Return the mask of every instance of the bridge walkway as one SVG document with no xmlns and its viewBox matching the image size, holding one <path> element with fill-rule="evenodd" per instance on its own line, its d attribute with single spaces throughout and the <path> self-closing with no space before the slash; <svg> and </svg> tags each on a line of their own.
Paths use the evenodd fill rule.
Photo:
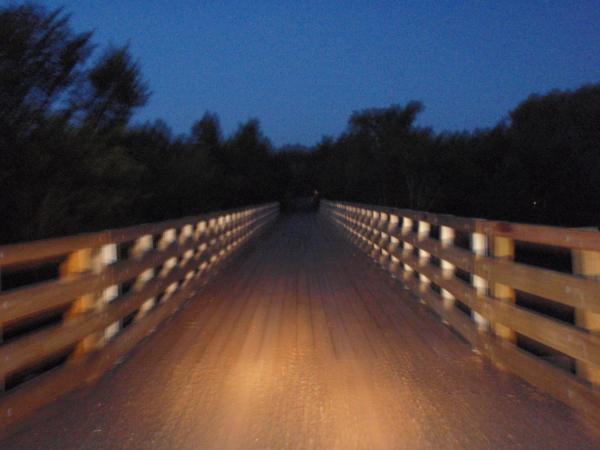
<svg viewBox="0 0 600 450">
<path fill-rule="evenodd" d="M 600 432 L 580 419 L 573 411 L 511 375 L 489 365 L 410 296 L 403 287 L 350 246 L 326 221 L 313 213 L 283 217 L 261 241 L 252 244 L 204 289 L 200 296 L 159 329 L 128 358 L 93 387 L 65 396 L 27 421 L 21 431 L 0 443 L 0 448 L 58 448 L 62 449 L 137 448 L 157 449 L 244 448 L 599 448 Z"/>
</svg>

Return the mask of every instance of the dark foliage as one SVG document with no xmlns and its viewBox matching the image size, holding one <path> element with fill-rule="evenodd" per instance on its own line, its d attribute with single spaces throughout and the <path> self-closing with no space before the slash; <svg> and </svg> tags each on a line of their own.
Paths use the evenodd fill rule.
<svg viewBox="0 0 600 450">
<path fill-rule="evenodd" d="M 543 96 L 531 96 L 511 112 L 508 120 L 492 129 L 465 133 L 446 133 L 435 135 L 431 130 L 415 127 L 413 123 L 423 106 L 413 101 L 404 108 L 394 105 L 389 108 L 356 112 L 350 118 L 347 131 L 336 139 L 324 139 L 306 158 L 304 180 L 311 180 L 324 197 L 486 218 L 570 226 L 600 226 L 600 85 L 589 85 L 574 91 L 555 91 Z"/>
<path fill-rule="evenodd" d="M 337 138 L 325 138 L 311 149 L 291 145 L 275 151 L 256 120 L 245 122 L 232 136 L 223 137 L 217 115 L 207 112 L 192 128 L 189 137 L 175 139 L 163 121 L 137 126 L 128 125 L 133 112 L 147 102 L 149 89 L 127 47 L 111 47 L 92 62 L 91 33 L 75 33 L 61 10 L 49 11 L 38 5 L 1 7 L 0 12 L 0 243 L 14 242 L 166 219 L 277 199 L 287 205 L 292 198 L 312 196 L 315 188 L 323 197 L 472 216 L 576 226 L 600 225 L 600 85 L 587 86 L 573 92 L 556 92 L 528 98 L 511 112 L 507 121 L 490 130 L 437 134 L 413 124 L 424 106 L 418 102 L 352 113 L 346 131 Z"/>
</svg>

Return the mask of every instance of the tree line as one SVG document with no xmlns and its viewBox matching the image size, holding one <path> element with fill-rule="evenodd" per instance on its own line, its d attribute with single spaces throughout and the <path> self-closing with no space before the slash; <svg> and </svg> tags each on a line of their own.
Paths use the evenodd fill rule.
<svg viewBox="0 0 600 450">
<path fill-rule="evenodd" d="M 292 145 L 276 149 L 264 135 L 257 120 L 249 120 L 228 136 L 223 136 L 217 115 L 208 112 L 198 120 L 186 136 L 174 136 L 164 121 L 131 126 L 130 117 L 147 102 L 151 91 L 128 47 L 95 48 L 91 32 L 77 33 L 70 27 L 68 14 L 33 4 L 0 7 L 0 244 L 155 221 L 272 200 L 288 204 L 291 198 L 310 195 L 316 188 L 323 197 L 464 215 L 520 221 L 580 226 L 600 224 L 600 85 L 589 85 L 574 91 L 557 91 L 541 96 L 531 96 L 510 112 L 509 117 L 492 129 L 460 133 L 437 133 L 414 124 L 424 105 L 418 102 L 354 112 L 345 131 L 338 137 L 326 137 L 310 149 Z"/>
<path fill-rule="evenodd" d="M 350 118 L 346 132 L 336 139 L 325 138 L 307 157 L 310 161 L 308 183 L 318 186 L 326 197 L 474 217 L 569 226 L 600 226 L 600 84 L 584 86 L 574 91 L 553 91 L 545 95 L 532 95 L 510 112 L 507 118 L 491 129 L 457 133 L 434 133 L 431 129 L 415 126 L 415 119 L 424 106 L 418 102 L 356 112 Z"/>
</svg>

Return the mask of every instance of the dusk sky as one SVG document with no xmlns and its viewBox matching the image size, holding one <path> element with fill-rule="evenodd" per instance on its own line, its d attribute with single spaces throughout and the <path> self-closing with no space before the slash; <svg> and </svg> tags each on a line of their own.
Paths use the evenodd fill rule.
<svg viewBox="0 0 600 450">
<path fill-rule="evenodd" d="M 94 41 L 101 48 L 110 43 L 120 45 L 128 42 L 153 93 L 148 105 L 135 116 L 134 122 L 163 118 L 177 134 L 188 132 L 193 122 L 209 110 L 219 115 L 225 133 L 232 133 L 239 123 L 253 117 L 259 118 L 264 132 L 276 146 L 288 143 L 315 144 L 324 135 L 336 135 L 343 131 L 351 111 L 405 103 L 413 99 L 422 101 L 426 106 L 417 124 L 439 131 L 492 127 L 530 93 L 544 93 L 554 88 L 571 89 L 600 81 L 600 1 L 591 1 L 440 1 L 289 1 L 95 0 L 53 0 L 42 2 L 50 8 L 62 6 L 73 15 L 71 22 L 76 31 L 95 30 Z"/>
</svg>

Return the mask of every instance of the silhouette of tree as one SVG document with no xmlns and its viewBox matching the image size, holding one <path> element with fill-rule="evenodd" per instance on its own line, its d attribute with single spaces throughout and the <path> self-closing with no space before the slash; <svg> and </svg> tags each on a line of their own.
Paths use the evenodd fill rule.
<svg viewBox="0 0 600 450">
<path fill-rule="evenodd" d="M 89 85 L 89 93 L 83 105 L 85 112 L 84 123 L 96 130 L 106 130 L 117 127 L 122 127 L 127 124 L 134 110 L 146 104 L 149 97 L 149 91 L 146 83 L 142 78 L 138 63 L 134 62 L 126 46 L 118 48 L 109 48 L 90 71 L 88 75 Z"/>
<path fill-rule="evenodd" d="M 0 9 L 0 89 L 2 93 L 0 97 L 0 130 L 3 137 L 9 136 L 13 139 L 20 138 L 29 133 L 50 114 L 57 114 L 61 112 L 67 115 L 70 109 L 76 83 L 83 75 L 83 67 L 92 49 L 90 42 L 91 32 L 83 33 L 74 33 L 68 25 L 68 17 L 59 9 L 49 12 L 41 6 L 29 4 L 22 6 L 11 6 Z"/>
</svg>

